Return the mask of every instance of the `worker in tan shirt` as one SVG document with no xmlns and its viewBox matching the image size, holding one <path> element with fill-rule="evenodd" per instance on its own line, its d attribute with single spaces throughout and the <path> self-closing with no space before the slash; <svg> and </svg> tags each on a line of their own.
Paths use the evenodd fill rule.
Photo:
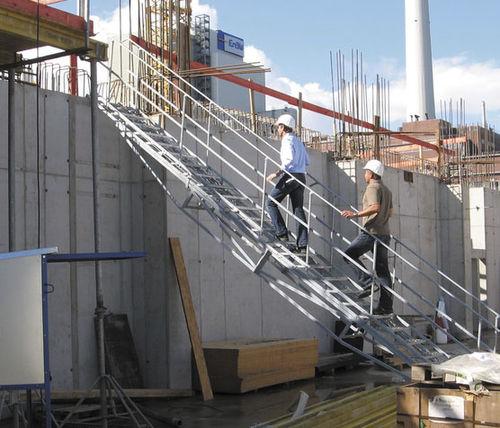
<svg viewBox="0 0 500 428">
<path fill-rule="evenodd" d="M 381 241 L 388 246 L 390 242 L 389 218 L 391 217 L 393 208 L 392 201 L 392 194 L 382 181 L 384 170 L 383 164 L 377 160 L 371 160 L 366 163 L 364 179 L 367 185 L 363 198 L 363 209 L 357 213 L 349 210 L 342 211 L 341 215 L 346 218 L 363 217 L 363 226 L 366 231 L 362 230 L 344 253 L 361 265 L 364 265 L 359 259 L 363 254 L 374 249 L 375 236 Z M 377 243 L 375 266 L 376 273 L 381 283 L 380 298 L 379 303 L 373 313 L 381 315 L 392 313 L 392 293 L 387 289 L 392 289 L 392 281 L 388 265 L 388 249 L 383 245 Z M 358 278 L 358 282 L 363 286 L 363 292 L 357 297 L 362 298 L 370 295 L 373 278 L 354 265 L 350 263 Z M 345 259 L 349 264 L 349 259 Z"/>
</svg>

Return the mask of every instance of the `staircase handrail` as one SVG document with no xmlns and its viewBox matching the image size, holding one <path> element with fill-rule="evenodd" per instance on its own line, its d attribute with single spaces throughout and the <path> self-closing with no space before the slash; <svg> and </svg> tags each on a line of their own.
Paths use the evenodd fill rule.
<svg viewBox="0 0 500 428">
<path fill-rule="evenodd" d="M 387 248 L 389 252 L 430 281 L 443 292 L 456 299 L 463 306 L 479 318 L 479 321 L 484 323 L 494 328 L 496 335 L 498 331 L 498 322 L 499 314 L 431 263 L 426 260 L 398 238 L 393 236 L 394 240 L 409 251 L 416 257 L 440 276 L 444 278 L 489 311 L 495 316 L 495 324 L 491 323 L 489 319 L 484 317 L 472 307 L 455 296 L 440 284 L 420 270 L 419 268 L 374 236 L 379 243 Z M 191 91 L 195 91 L 206 99 L 209 104 L 208 108 L 192 97 L 186 91 L 179 87 L 175 89 L 180 91 L 194 103 L 204 110 L 210 115 L 212 108 L 219 108 L 221 112 L 237 123 L 248 133 L 278 154 L 279 150 L 242 123 L 235 117 L 216 104 L 174 71 L 170 69 L 138 44 L 132 41 L 128 41 L 142 52 L 160 65 L 185 85 L 189 87 Z M 309 191 L 310 198 L 313 196 L 319 199 L 339 214 L 341 210 L 310 188 L 315 185 L 319 185 L 322 189 L 335 196 L 343 200 L 341 196 L 324 185 L 308 173 L 307 175 L 314 180 L 310 187 L 299 182 L 303 187 Z M 225 124 L 225 122 L 213 114 L 214 119 L 218 120 L 221 125 L 224 126 L 256 150 L 268 161 L 279 167 L 277 162 L 262 151 L 247 139 L 230 127 Z M 145 65 L 150 68 L 168 83 L 176 87 L 176 84 L 158 71 L 158 69 L 153 67 L 141 58 L 136 53 L 130 52 L 140 61 Z M 353 220 L 349 220 L 359 229 L 368 233 L 363 227 Z M 265 175 L 256 169 L 253 170 L 265 181 Z M 310 212 L 310 208 L 306 208 L 306 212 Z M 309 225 L 302 223 L 304 226 L 309 227 Z M 296 218 L 297 222 L 302 220 Z M 289 215 L 295 216 L 289 212 Z M 346 238 L 345 241 L 349 242 Z"/>
</svg>

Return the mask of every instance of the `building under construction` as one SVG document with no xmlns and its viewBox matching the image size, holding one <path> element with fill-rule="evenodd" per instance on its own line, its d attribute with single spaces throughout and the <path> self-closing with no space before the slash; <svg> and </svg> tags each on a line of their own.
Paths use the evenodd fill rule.
<svg viewBox="0 0 500 428">
<path fill-rule="evenodd" d="M 5 203 L 0 218 L 0 291 L 0 422 L 8 426 L 266 426 L 418 426 L 436 418 L 492 426 L 500 422 L 494 410 L 500 401 L 493 377 L 474 378 L 466 383 L 490 389 L 489 394 L 463 397 L 454 369 L 441 368 L 456 357 L 495 361 L 500 323 L 500 223 L 495 213 L 500 207 L 496 161 L 499 138 L 484 118 L 482 125 L 467 125 L 461 108 L 438 119 L 425 99 L 398 130 L 390 130 L 390 84 L 382 78 L 368 86 L 359 52 L 351 52 L 352 70 L 347 72 L 343 53 L 332 54 L 333 108 L 329 109 L 265 86 L 265 65 L 243 63 L 244 40 L 210 26 L 208 15 L 192 16 L 190 0 L 132 0 L 120 23 L 119 36 L 107 43 L 95 40 L 87 2 L 82 2 L 78 16 L 32 0 L 0 0 L 1 188 Z M 392 240 L 388 247 L 394 314 L 374 314 L 380 284 L 375 275 L 377 244 L 365 257 L 365 269 L 373 280 L 369 298 L 357 298 L 363 289 L 347 266 L 345 249 L 362 229 L 361 223 L 342 217 L 341 212 L 362 207 L 365 160 L 377 158 L 387 166 L 383 180 L 392 191 L 394 214 L 390 221 Z M 265 178 L 280 166 L 280 152 L 271 112 L 265 112 L 265 96 L 285 101 L 287 111 L 296 111 L 297 133 L 307 145 L 311 162 L 304 190 L 305 223 L 296 216 L 286 198 L 279 204 L 291 231 L 298 220 L 307 228 L 310 238 L 304 254 L 297 254 L 275 236 L 266 207 L 273 186 Z M 331 136 L 304 127 L 302 117 L 305 110 L 332 118 Z M 406 0 L 411 22 L 428 22 L 427 1 Z M 446 389 L 441 395 L 455 397 L 462 412 L 450 415 L 428 397 Z M 27 60 L 22 51 L 48 46 L 59 52 Z M 326 371 L 334 381 L 327 393 L 316 376 Z M 59 66 L 49 61 L 67 56 L 69 66 Z M 411 379 L 430 383 L 406 388 Z M 348 369 L 334 377 L 331 369 Z M 425 24 L 414 31 L 425 36 Z"/>
</svg>

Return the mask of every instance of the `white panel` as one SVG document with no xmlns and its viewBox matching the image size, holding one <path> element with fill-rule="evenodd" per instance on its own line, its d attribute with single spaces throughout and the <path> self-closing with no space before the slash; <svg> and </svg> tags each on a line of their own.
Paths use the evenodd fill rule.
<svg viewBox="0 0 500 428">
<path fill-rule="evenodd" d="M 0 305 L 0 385 L 11 385 L 42 384 L 44 380 L 42 300 L 41 260 L 39 255 L 35 256 L 22 257 L 0 261 L 0 290 L 1 294 Z"/>
</svg>

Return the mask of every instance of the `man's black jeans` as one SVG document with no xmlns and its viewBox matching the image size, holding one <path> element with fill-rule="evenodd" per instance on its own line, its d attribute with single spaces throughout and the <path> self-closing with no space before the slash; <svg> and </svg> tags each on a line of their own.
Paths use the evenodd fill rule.
<svg viewBox="0 0 500 428">
<path fill-rule="evenodd" d="M 304 188 L 298 181 L 305 183 L 305 173 L 292 173 L 290 174 L 298 180 L 294 180 L 286 173 L 280 179 L 270 194 L 271 197 L 280 203 L 289 194 L 294 215 L 305 223 L 306 221 L 303 205 L 304 193 Z M 284 221 L 278 207 L 277 203 L 268 198 L 267 208 L 274 227 L 276 236 L 287 236 L 288 232 Z M 297 247 L 306 247 L 308 242 L 308 229 L 297 221 Z"/>
<path fill-rule="evenodd" d="M 386 287 L 380 287 L 382 288 L 378 307 L 387 310 L 392 310 L 393 299 L 391 292 L 384 288 L 387 287 L 392 289 L 392 281 L 388 265 L 388 251 L 386 247 L 377 243 L 375 266 L 376 273 L 381 283 Z M 362 255 L 369 251 L 373 251 L 375 239 L 363 230 L 352 242 L 345 252 L 348 256 L 361 265 L 364 266 L 359 259 Z M 365 287 L 369 287 L 372 281 L 372 277 L 364 272 L 345 258 L 350 265 L 357 276 L 359 284 Z M 378 235 L 376 236 L 389 247 L 390 242 L 390 235 Z"/>
</svg>

